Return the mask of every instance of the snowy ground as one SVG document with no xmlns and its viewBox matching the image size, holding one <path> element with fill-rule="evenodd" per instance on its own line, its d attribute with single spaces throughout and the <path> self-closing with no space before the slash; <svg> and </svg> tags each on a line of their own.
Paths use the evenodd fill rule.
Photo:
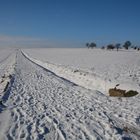
<svg viewBox="0 0 140 140">
<path fill-rule="evenodd" d="M 12 74 L 14 68 L 15 58 L 15 54 L 14 50 L 10 49 L 0 49 L 0 100 L 3 95 L 3 88 L 6 84 L 8 80 L 9 82 L 9 74 Z"/>
<path fill-rule="evenodd" d="M 0 106 L 0 140 L 23 140 L 21 139 L 30 140 L 66 140 L 80 140 L 78 139 L 87 140 L 101 139 L 106 140 L 131 140 L 140 139 L 140 107 L 139 103 L 140 99 L 140 95 L 130 98 L 114 98 L 107 96 L 102 92 L 97 90 L 91 90 L 80 86 L 72 82 L 72 80 L 59 76 L 60 72 L 59 70 L 65 68 L 73 70 L 70 63 L 67 63 L 70 66 L 58 66 L 56 61 L 56 64 L 52 64 L 51 57 L 45 60 L 47 63 L 45 64 L 32 58 L 41 59 L 41 56 L 37 52 L 38 51 L 32 49 L 33 50 L 23 50 L 23 54 L 20 50 L 17 50 L 10 55 L 3 63 L 10 74 L 12 74 L 12 77 L 10 81 L 10 85 L 4 94 L 2 98 L 3 102 Z M 136 69 L 140 66 L 138 61 L 139 57 L 138 53 L 133 53 L 133 57 L 128 53 L 133 59 L 134 55 L 136 61 L 132 64 L 134 64 Z M 87 71 L 91 68 L 84 70 L 79 65 L 81 73 L 87 72 L 86 79 L 93 72 Z M 56 67 L 56 74 L 52 70 Z M 115 55 L 111 54 L 112 58 Z M 71 74 L 69 72 L 64 74 Z M 36 51 L 36 54 L 32 53 Z M 53 52 L 51 56 L 54 56 Z M 127 66 L 131 67 L 126 63 Z M 101 79 L 105 77 L 101 77 L 100 81 Z M 28 55 L 25 54 L 28 52 Z"/>
<path fill-rule="evenodd" d="M 33 58 L 32 60 L 56 73 L 56 74 L 69 80 L 77 84 L 86 88 L 94 90 L 98 90 L 106 94 L 108 94 L 108 89 L 110 88 L 114 88 L 116 84 L 120 84 L 119 88 L 121 88 L 127 90 L 136 90 L 140 92 L 140 52 L 131 50 L 129 51 L 120 50 L 119 52 L 115 51 L 109 51 L 97 49 L 65 49 L 63 48 L 53 49 L 49 48 L 51 49 L 25 49 L 24 52 Z"/>
<path fill-rule="evenodd" d="M 10 74 L 11 76 L 14 72 L 15 60 L 15 50 L 11 49 L 0 49 L 0 101 L 6 97 L 6 93 L 4 91 L 5 86 L 6 88 L 7 82 L 11 81 L 10 80 L 9 77 Z M 4 132 L 5 133 L 7 129 L 10 117 L 10 111 L 8 110 L 3 111 L 4 108 L 5 110 L 5 106 L 4 105 L 0 103 L 0 139 L 3 139 L 5 136 Z M 8 90 L 7 93 L 8 95 Z"/>
</svg>

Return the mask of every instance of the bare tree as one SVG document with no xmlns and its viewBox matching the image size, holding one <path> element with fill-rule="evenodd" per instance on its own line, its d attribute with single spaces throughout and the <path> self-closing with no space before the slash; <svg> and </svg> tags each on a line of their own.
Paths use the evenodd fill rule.
<svg viewBox="0 0 140 140">
<path fill-rule="evenodd" d="M 130 41 L 126 41 L 123 46 L 127 51 L 128 49 L 131 45 L 131 42 Z"/>
<path fill-rule="evenodd" d="M 96 43 L 92 42 L 91 44 L 90 42 L 90 48 L 92 48 L 92 49 L 96 47 Z"/>
<path fill-rule="evenodd" d="M 117 49 L 117 52 L 120 48 L 121 44 L 120 43 L 116 43 L 118 44 L 115 44 L 115 48 Z"/>
<path fill-rule="evenodd" d="M 91 48 L 92 48 L 92 49 L 96 47 L 96 43 L 92 42 L 90 43 L 86 43 L 86 47 Z"/>
<path fill-rule="evenodd" d="M 89 43 L 86 43 L 86 47 L 90 48 L 89 47 Z"/>
</svg>

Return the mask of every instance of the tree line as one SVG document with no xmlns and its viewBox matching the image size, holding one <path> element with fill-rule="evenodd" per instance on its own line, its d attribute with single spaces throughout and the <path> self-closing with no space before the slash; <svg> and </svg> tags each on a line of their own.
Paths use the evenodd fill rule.
<svg viewBox="0 0 140 140">
<path fill-rule="evenodd" d="M 115 44 L 109 44 L 105 47 L 104 45 L 102 48 L 103 49 L 111 50 L 116 49 L 117 51 L 123 47 L 124 49 L 128 50 L 130 47 L 134 49 L 139 51 L 140 49 L 140 47 L 136 46 L 133 46 L 131 42 L 130 41 L 126 41 L 125 43 L 124 41 L 124 44 L 117 43 Z M 97 47 L 97 44 L 94 42 L 90 42 L 92 43 L 86 43 L 86 47 L 88 48 L 92 48 L 92 49 Z"/>
</svg>

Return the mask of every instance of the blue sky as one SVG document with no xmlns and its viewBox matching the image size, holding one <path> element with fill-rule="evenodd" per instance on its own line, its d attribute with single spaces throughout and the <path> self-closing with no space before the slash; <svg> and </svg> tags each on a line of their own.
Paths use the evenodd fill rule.
<svg viewBox="0 0 140 140">
<path fill-rule="evenodd" d="M 53 47 L 82 47 L 87 42 L 95 41 L 99 47 L 100 46 L 105 45 L 109 43 L 115 43 L 119 42 L 122 43 L 127 40 L 131 40 L 133 44 L 140 45 L 140 0 L 0 0 L 0 46 L 18 46 Z"/>
</svg>

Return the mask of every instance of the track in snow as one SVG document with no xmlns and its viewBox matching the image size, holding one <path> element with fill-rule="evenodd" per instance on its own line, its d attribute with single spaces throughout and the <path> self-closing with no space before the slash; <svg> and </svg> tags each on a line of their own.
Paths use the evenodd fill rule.
<svg viewBox="0 0 140 140">
<path fill-rule="evenodd" d="M 6 58 L 1 59 L 0 64 L 0 102 L 1 100 L 1 99 L 4 93 L 3 94 L 3 90 L 4 90 L 6 85 L 9 80 L 9 76 L 13 74 L 15 61 L 15 52 L 12 51 L 11 53 L 7 54 L 8 55 L 4 57 Z M 5 54 L 1 55 L 4 56 L 4 55 Z"/>
<path fill-rule="evenodd" d="M 91 91 L 75 85 L 55 75 L 51 72 L 40 67 L 27 59 L 23 56 L 21 52 L 17 52 L 17 56 L 15 70 L 15 75 L 14 80 L 10 88 L 10 96 L 6 102 L 7 108 L 10 113 L 9 125 L 8 129 L 5 133 L 5 139 L 14 140 L 22 140 L 20 139 L 33 140 L 43 139 L 52 140 L 60 140 L 69 139 L 73 140 L 78 139 L 88 140 L 93 139 L 112 139 L 133 138 L 137 138 L 139 137 L 134 135 L 123 131 L 123 129 L 116 125 L 114 120 L 108 114 L 114 111 L 114 108 L 110 105 L 114 103 L 110 99 L 102 94 L 96 91 Z"/>
<path fill-rule="evenodd" d="M 12 53 L 11 53 L 7 56 L 1 60 L 0 61 L 0 79 L 1 77 L 2 76 L 7 73 L 11 66 L 10 67 L 11 63 L 11 59 L 13 62 L 14 55 L 13 57 L 14 53 L 13 51 Z"/>
</svg>

